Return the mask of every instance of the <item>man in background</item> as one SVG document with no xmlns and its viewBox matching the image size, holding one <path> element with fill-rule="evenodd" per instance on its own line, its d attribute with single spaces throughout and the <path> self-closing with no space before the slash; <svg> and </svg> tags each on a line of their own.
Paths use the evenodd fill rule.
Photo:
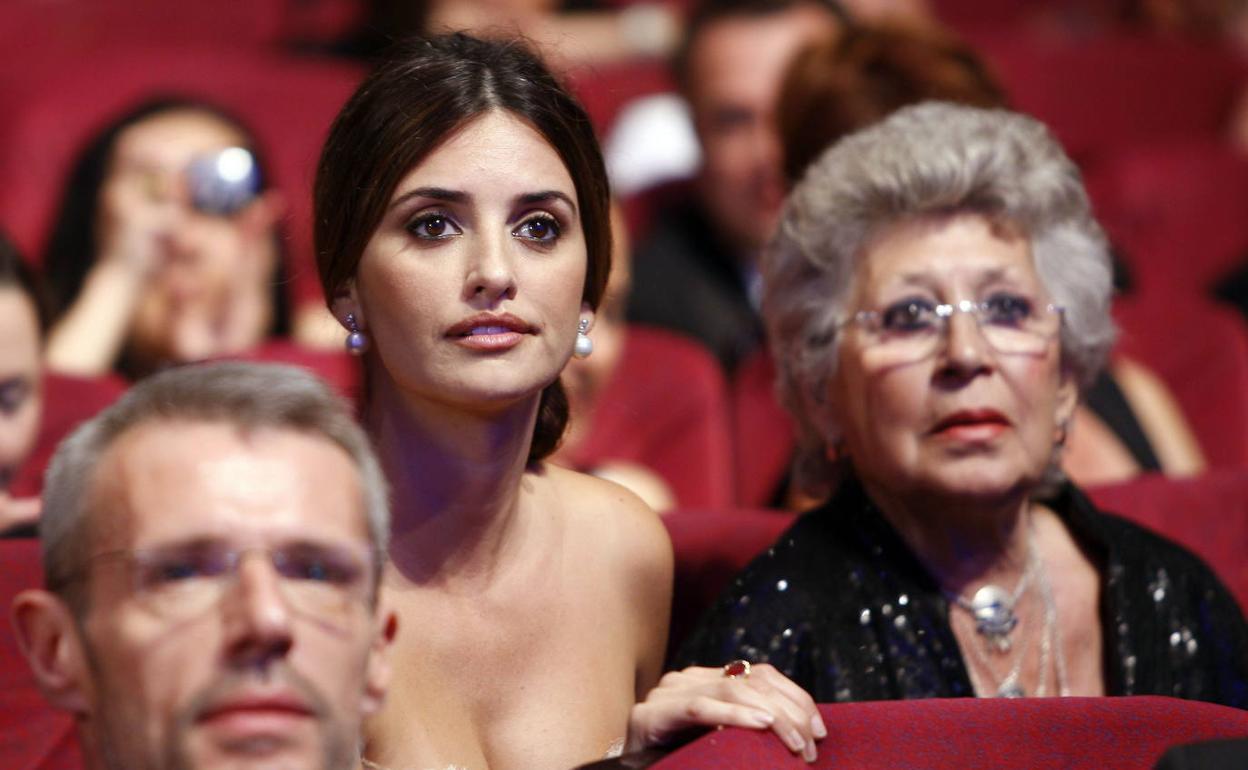
<svg viewBox="0 0 1248 770">
<path fill-rule="evenodd" d="M 838 4 L 816 0 L 708 0 L 693 12 L 675 64 L 677 79 L 690 108 L 702 152 L 702 163 L 691 204 L 662 211 L 637 253 L 628 316 L 631 321 L 663 327 L 691 336 L 708 346 L 728 373 L 763 339 L 758 309 L 759 291 L 756 260 L 778 221 L 786 187 L 781 168 L 782 157 L 775 112 L 783 76 L 792 57 L 804 46 L 838 33 L 845 25 L 845 17 Z"/>
</svg>

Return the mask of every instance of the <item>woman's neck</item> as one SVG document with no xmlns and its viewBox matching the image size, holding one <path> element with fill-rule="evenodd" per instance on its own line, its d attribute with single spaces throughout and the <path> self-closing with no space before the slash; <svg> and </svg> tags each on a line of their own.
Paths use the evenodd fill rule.
<svg viewBox="0 0 1248 770">
<path fill-rule="evenodd" d="M 540 395 L 494 412 L 473 412 L 442 403 L 433 403 L 400 392 L 385 374 L 374 376 L 365 422 L 376 446 L 391 488 L 392 530 L 390 553 L 394 565 L 411 581 L 425 583 L 461 578 L 489 580 L 506 552 L 517 544 L 512 532 L 518 525 L 519 504 Z"/>
<path fill-rule="evenodd" d="M 1010 587 L 1020 579 L 1029 557 L 1031 503 L 1027 494 L 1022 491 L 991 497 L 944 497 L 927 490 L 897 492 L 891 485 L 874 483 L 863 479 L 864 491 L 945 591 L 961 596 L 989 583 Z"/>
</svg>

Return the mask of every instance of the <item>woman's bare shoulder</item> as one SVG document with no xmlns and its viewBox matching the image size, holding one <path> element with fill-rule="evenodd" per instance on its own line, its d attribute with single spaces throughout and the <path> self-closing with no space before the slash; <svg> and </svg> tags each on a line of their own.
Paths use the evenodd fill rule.
<svg viewBox="0 0 1248 770">
<path fill-rule="evenodd" d="M 657 569 L 670 572 L 672 556 L 670 540 L 658 514 L 630 490 L 614 482 L 552 465 L 546 465 L 544 474 L 576 528 L 618 557 L 620 566 L 631 569 Z"/>
</svg>

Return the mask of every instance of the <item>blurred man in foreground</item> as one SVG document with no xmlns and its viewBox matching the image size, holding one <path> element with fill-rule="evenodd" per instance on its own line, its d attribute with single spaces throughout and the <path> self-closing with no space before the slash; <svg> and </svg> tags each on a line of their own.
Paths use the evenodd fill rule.
<svg viewBox="0 0 1248 770">
<path fill-rule="evenodd" d="M 342 770 L 358 767 L 360 722 L 380 705 L 389 676 L 384 653 L 396 630 L 393 615 L 377 604 L 377 585 L 388 526 L 385 486 L 375 458 L 347 410 L 310 375 L 288 367 L 233 363 L 171 370 L 145 381 L 62 443 L 48 472 L 41 529 L 46 589 L 23 592 L 13 602 L 17 635 L 40 687 L 51 704 L 74 713 L 87 766 L 95 770 L 217 770 L 255 768 Z"/>
</svg>

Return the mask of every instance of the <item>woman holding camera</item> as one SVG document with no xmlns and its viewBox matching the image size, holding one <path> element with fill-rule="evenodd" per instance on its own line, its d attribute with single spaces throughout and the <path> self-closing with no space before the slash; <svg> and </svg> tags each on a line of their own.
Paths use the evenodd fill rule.
<svg viewBox="0 0 1248 770">
<path fill-rule="evenodd" d="M 56 317 L 48 338 L 47 359 L 50 368 L 87 377 L 115 370 L 136 378 L 165 363 L 194 361 L 244 351 L 287 328 L 276 225 L 281 209 L 278 194 L 264 189 L 254 140 L 236 119 L 209 104 L 185 99 L 163 99 L 142 104 L 118 120 L 87 145 L 73 169 L 44 261 Z"/>
</svg>

